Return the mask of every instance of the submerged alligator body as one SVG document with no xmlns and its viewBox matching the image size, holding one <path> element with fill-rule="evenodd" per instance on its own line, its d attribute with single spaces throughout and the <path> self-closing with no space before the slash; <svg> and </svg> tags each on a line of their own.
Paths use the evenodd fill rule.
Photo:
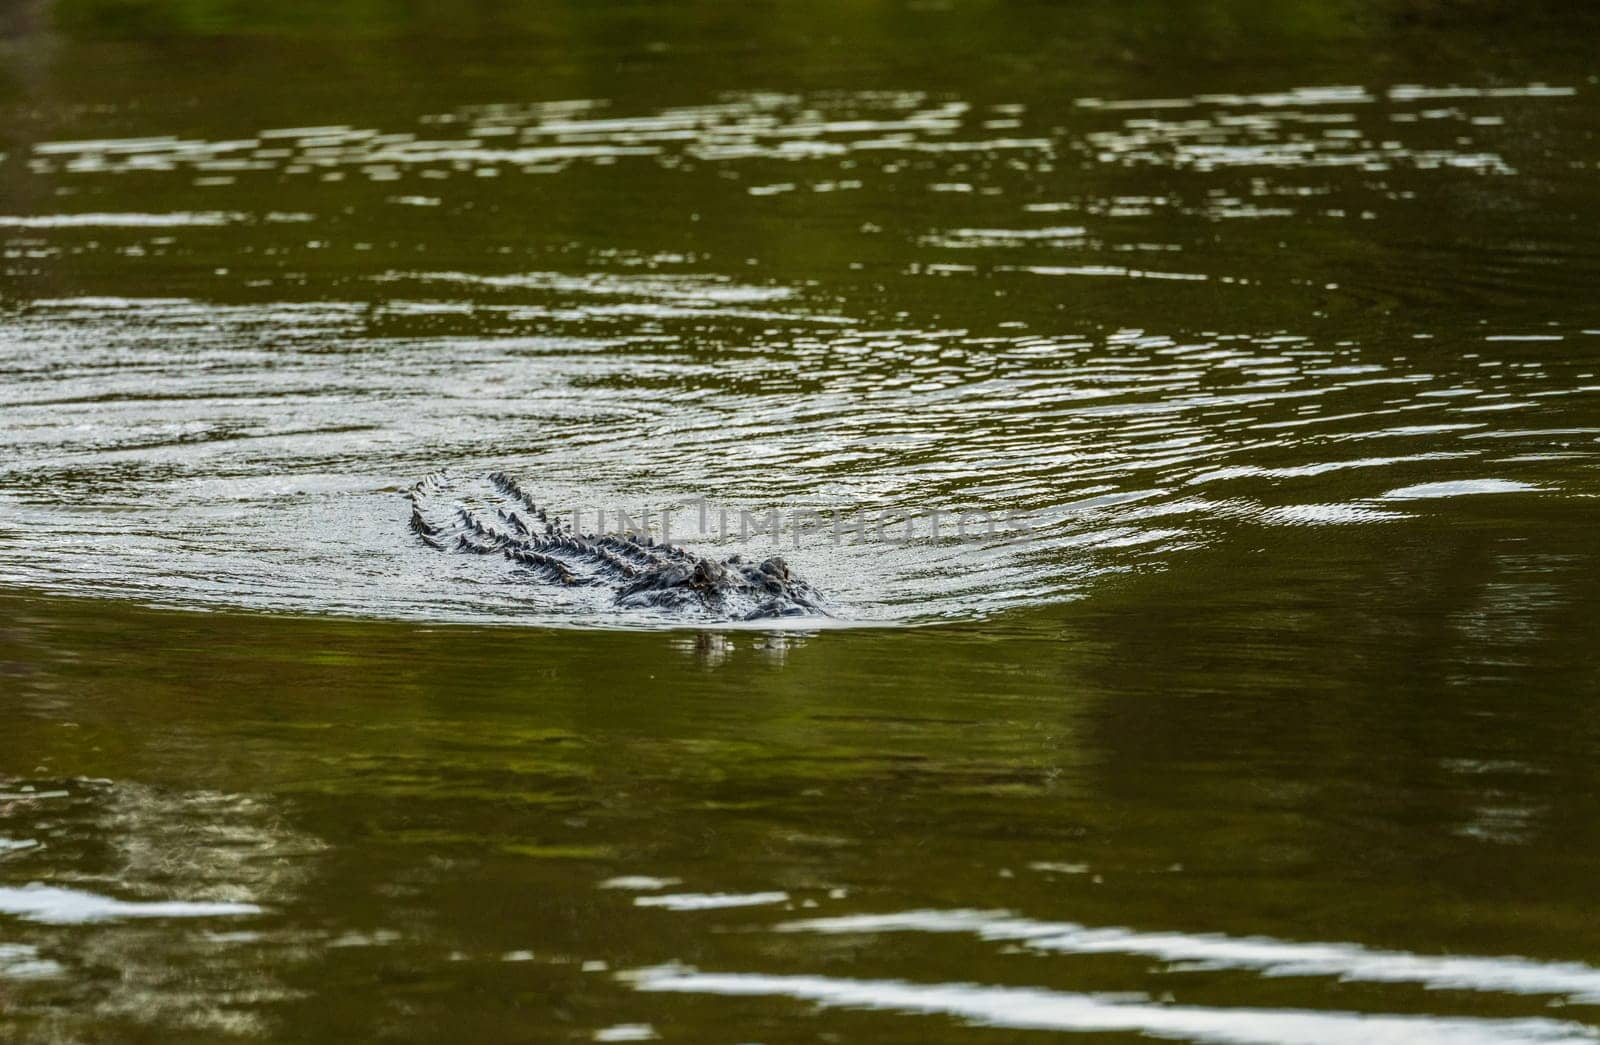
<svg viewBox="0 0 1600 1045">
<path fill-rule="evenodd" d="M 757 562 L 733 555 L 719 561 L 700 556 L 681 547 L 631 535 L 580 534 L 539 506 L 512 478 L 497 472 L 477 481 L 461 481 L 441 472 L 419 481 L 410 489 L 411 528 L 424 543 L 435 549 L 502 555 L 542 582 L 565 586 L 605 586 L 613 589 L 615 606 L 677 610 L 728 620 L 741 620 L 825 614 L 820 595 L 806 582 L 790 572 L 783 558 L 776 556 Z"/>
</svg>

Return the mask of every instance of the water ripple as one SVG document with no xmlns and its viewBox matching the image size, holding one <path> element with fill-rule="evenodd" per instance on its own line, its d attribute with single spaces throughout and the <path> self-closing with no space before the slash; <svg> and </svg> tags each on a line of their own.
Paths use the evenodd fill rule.
<svg viewBox="0 0 1600 1045">
<path fill-rule="evenodd" d="M 1370 949 L 1349 943 L 1304 943 L 1253 937 L 1142 931 L 1038 921 L 995 911 L 925 910 L 879 915 L 861 915 L 793 921 L 779 926 L 777 931 L 834 934 L 910 932 L 968 934 L 985 941 L 1016 941 L 1036 951 L 1069 954 L 1137 954 L 1192 968 L 1253 970 L 1267 977 L 1329 976 L 1343 982 L 1412 983 L 1426 988 L 1559 996 L 1581 1004 L 1600 1003 L 1600 968 L 1577 962 L 1544 962 L 1515 957 L 1430 956 Z"/>
<path fill-rule="evenodd" d="M 445 619 L 609 623 L 608 614 L 563 614 L 502 569 L 425 554 L 406 535 L 397 491 L 437 467 L 508 470 L 566 509 L 698 516 L 683 541 L 714 551 L 756 550 L 748 531 L 704 522 L 785 512 L 784 553 L 854 621 L 948 620 L 1082 595 L 1102 576 L 1162 564 L 1242 530 L 1379 527 L 1582 506 L 1600 445 L 1592 423 L 1600 343 L 1584 305 L 1600 251 L 1557 213 L 1575 198 L 1570 165 L 1507 131 L 1518 119 L 1581 120 L 1575 87 L 1441 84 L 1382 88 L 1340 84 L 1154 99 L 967 99 L 925 91 L 745 92 L 641 112 L 601 99 L 491 103 L 416 115 L 406 127 L 314 120 L 209 138 L 162 133 L 38 142 L 2 161 L 42 206 L 0 220 L 15 293 L 1 337 L 0 583 L 194 603 Z M 1482 223 L 1462 235 L 1431 235 L 1446 202 Z"/>
<path fill-rule="evenodd" d="M 640 991 L 705 994 L 737 997 L 778 996 L 814 1002 L 821 1006 L 955 1016 L 984 1027 L 1078 1032 L 1127 1033 L 1233 1045 L 1320 1045 L 1330 1043 L 1464 1045 L 1543 1042 L 1593 1042 L 1598 1035 L 1579 1023 L 1545 1019 L 1456 1018 L 1279 1009 L 1215 1008 L 1107 999 L 1092 995 L 1031 988 L 987 987 L 963 983 L 917 984 L 894 980 L 857 980 L 823 976 L 711 973 L 669 967 L 634 971 L 627 978 Z"/>
</svg>

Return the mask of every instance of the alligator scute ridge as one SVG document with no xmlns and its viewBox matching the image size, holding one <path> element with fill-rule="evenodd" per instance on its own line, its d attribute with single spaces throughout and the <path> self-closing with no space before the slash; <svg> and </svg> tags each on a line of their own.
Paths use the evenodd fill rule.
<svg viewBox="0 0 1600 1045">
<path fill-rule="evenodd" d="M 478 482 L 475 495 L 448 473 L 437 472 L 415 483 L 409 490 L 411 530 L 427 547 L 485 555 L 500 554 L 542 582 L 563 586 L 606 586 L 613 589 L 615 606 L 696 611 L 719 619 L 742 620 L 827 614 L 821 595 L 808 583 L 791 572 L 782 556 L 774 556 L 758 562 L 735 555 L 719 560 L 698 555 L 680 546 L 634 535 L 580 534 L 536 503 L 516 481 L 502 472 L 491 473 Z"/>
</svg>

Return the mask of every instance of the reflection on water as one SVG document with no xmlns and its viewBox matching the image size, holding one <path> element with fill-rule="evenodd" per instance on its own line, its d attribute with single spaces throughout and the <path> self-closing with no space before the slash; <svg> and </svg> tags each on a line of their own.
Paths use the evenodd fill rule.
<svg viewBox="0 0 1600 1045">
<path fill-rule="evenodd" d="M 0 925 L 11 942 L 0 948 L 0 980 L 40 981 L 38 996 L 11 993 L 0 1026 L 11 1039 L 20 1027 L 71 1038 L 100 1029 L 153 1023 L 205 1034 L 259 1034 L 268 1027 L 256 1007 L 278 1003 L 296 994 L 267 969 L 244 984 L 230 966 L 239 948 L 260 938 L 254 929 L 271 905 L 291 898 L 304 873 L 303 862 L 320 844 L 284 826 L 270 807 L 258 799 L 208 791 L 186 792 L 102 779 L 72 778 L 41 781 L 7 780 L 0 801 L 0 830 L 20 837 L 0 854 Z M 190 923 L 205 930 L 173 932 Z"/>
<path fill-rule="evenodd" d="M 1551 1019 L 1456 1019 L 1330 1011 L 1183 1006 L 1138 991 L 1089 994 L 1025 988 L 790 975 L 702 972 L 676 964 L 619 972 L 618 979 L 640 991 L 802 999 L 826 1007 L 956 1016 L 986 1027 L 1078 1031 L 1135 1031 L 1160 1038 L 1238 1043 L 1418 1041 L 1463 1042 L 1594 1041 L 1600 1032 L 1579 1022 Z M 777 924 L 776 932 L 863 936 L 898 932 L 968 934 L 988 943 L 1014 942 L 1032 951 L 1058 955 L 1140 955 L 1165 963 L 1160 975 L 1175 980 L 1229 970 L 1250 970 L 1266 978 L 1327 977 L 1342 983 L 1414 984 L 1425 989 L 1556 996 L 1578 1004 L 1600 1004 L 1600 968 L 1578 962 L 1552 963 L 1509 957 L 1432 956 L 1371 950 L 1354 944 L 1289 942 L 1269 938 L 1103 928 L 1030 920 L 1002 912 L 924 910 L 887 914 L 813 918 Z M 653 897 L 658 906 L 684 911 L 785 902 L 786 893 L 743 897 Z"/>
<path fill-rule="evenodd" d="M 1208 1042 L 1592 1040 L 1600 977 L 1587 930 L 1596 860 L 1595 726 L 1564 695 L 1593 693 L 1592 653 L 1561 642 L 1590 625 L 1593 548 L 1562 558 L 1436 544 L 1418 519 L 1395 524 L 1415 544 L 1395 548 L 1290 529 L 1322 555 L 1240 556 L 1225 543 L 1194 550 L 1185 569 L 1117 581 L 1089 600 L 967 627 L 833 631 L 807 638 L 614 631 L 496 629 L 139 610 L 126 601 L 8 599 L 0 663 L 18 666 L 0 760 L 32 771 L 5 781 L 0 906 L 7 1035 L 70 1036 L 106 1026 L 335 1041 L 374 1024 L 408 1038 L 501 1040 L 532 1021 L 588 1036 L 812 1038 L 817 1033 L 914 1041 L 1028 1029 L 1147 1035 Z"/>
<path fill-rule="evenodd" d="M 1268 939 L 1135 931 L 1118 928 L 1093 929 L 1080 925 L 1040 922 L 996 912 L 962 911 L 916 911 L 877 916 L 871 915 L 803 920 L 779 926 L 779 931 L 837 934 L 899 932 L 968 933 L 986 941 L 1016 941 L 1031 949 L 1064 954 L 1120 953 L 1146 955 L 1171 963 L 1193 963 L 1195 969 L 1252 969 L 1266 976 L 1332 976 L 1344 981 L 1416 983 L 1431 989 L 1502 991 L 1509 993 L 1563 995 L 1580 1002 L 1600 1002 L 1600 968 L 1576 963 L 1539 963 L 1516 958 L 1427 957 L 1409 954 L 1376 952 L 1350 944 L 1306 944 Z"/>
<path fill-rule="evenodd" d="M 5 944 L 0 946 L 0 980 L 11 980 L 55 977 L 63 971 L 61 966 L 54 962 L 39 957 L 37 948 L 25 945 Z"/>
<path fill-rule="evenodd" d="M 0 888 L 0 913 L 15 915 L 25 920 L 48 924 L 73 924 L 130 918 L 170 918 L 259 914 L 260 908 L 250 904 L 198 903 L 181 901 L 127 902 L 83 892 L 31 883 L 21 888 Z"/>
<path fill-rule="evenodd" d="M 981 987 L 968 984 L 912 984 L 899 981 L 866 981 L 818 977 L 696 973 L 668 969 L 642 971 L 629 978 L 643 991 L 692 992 L 737 996 L 783 996 L 841 1008 L 952 1015 L 986 1027 L 1083 1032 L 1132 1032 L 1158 1038 L 1245 1045 L 1321 1045 L 1336 1042 L 1483 1045 L 1514 1042 L 1591 1042 L 1598 1035 L 1580 1024 L 1543 1019 L 1497 1021 L 1278 1010 L 1236 1012 L 1133 1002 L 1034 989 Z"/>
</svg>

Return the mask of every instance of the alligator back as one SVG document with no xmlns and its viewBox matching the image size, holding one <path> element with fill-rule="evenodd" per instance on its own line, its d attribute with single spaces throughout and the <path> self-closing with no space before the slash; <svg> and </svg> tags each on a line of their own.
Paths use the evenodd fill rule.
<svg viewBox="0 0 1600 1045">
<path fill-rule="evenodd" d="M 560 586 L 604 586 L 614 591 L 614 603 L 621 607 L 670 609 L 724 621 L 825 614 L 821 597 L 809 584 L 791 572 L 781 556 L 755 561 L 735 555 L 719 560 L 702 557 L 682 547 L 632 535 L 578 533 L 503 472 L 467 479 L 440 472 L 420 480 L 410 490 L 410 528 L 425 545 L 440 550 L 503 556 L 533 581 Z"/>
</svg>

